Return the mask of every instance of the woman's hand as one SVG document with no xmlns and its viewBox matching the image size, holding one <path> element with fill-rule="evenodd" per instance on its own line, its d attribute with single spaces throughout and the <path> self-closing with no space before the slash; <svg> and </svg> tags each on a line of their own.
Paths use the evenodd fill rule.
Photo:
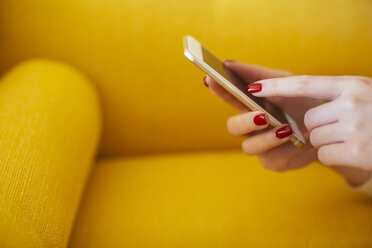
<svg viewBox="0 0 372 248">
<path fill-rule="evenodd" d="M 372 171 L 372 81 L 370 78 L 354 76 L 299 76 L 282 79 L 278 78 L 274 79 L 262 80 L 256 83 L 261 86 L 261 91 L 252 94 L 261 97 L 285 97 L 289 99 L 293 97 L 303 97 L 326 100 L 328 102 L 310 109 L 306 112 L 304 120 L 305 125 L 310 134 L 310 141 L 313 146 L 318 149 L 318 160 L 327 166 L 342 165 L 362 169 L 368 171 Z"/>
<path fill-rule="evenodd" d="M 241 114 L 230 118 L 227 123 L 229 132 L 234 135 L 245 135 L 246 137 L 242 144 L 243 151 L 249 155 L 258 155 L 263 167 L 277 171 L 284 171 L 304 166 L 315 160 L 318 152 L 320 161 L 342 174 L 349 183 L 356 185 L 362 184 L 369 179 L 372 166 L 372 144 L 367 144 L 372 137 L 372 109 L 372 84 L 370 79 L 362 77 L 312 77 L 308 76 L 292 77 L 290 73 L 252 66 L 228 60 L 224 64 L 234 71 L 249 83 L 255 82 L 255 86 L 262 89 L 253 95 L 261 97 L 266 97 L 292 116 L 299 125 L 308 143 L 304 148 L 299 149 L 289 142 L 288 132 L 278 136 L 276 132 L 284 126 L 267 129 L 268 116 L 263 117 L 260 111 L 251 112 L 239 101 L 209 77 L 205 77 L 205 82 L 215 94 L 242 112 Z M 331 101 L 324 104 L 322 100 Z"/>
<path fill-rule="evenodd" d="M 308 164 L 316 159 L 316 149 L 309 144 L 300 150 L 290 142 L 291 130 L 288 130 L 288 125 L 279 126 L 273 129 L 267 129 L 269 120 L 269 117 L 262 112 L 258 111 L 251 111 L 244 105 L 218 84 L 211 77 L 206 77 L 205 82 L 213 92 L 215 94 L 239 110 L 242 114 L 231 117 L 227 122 L 228 131 L 233 135 L 240 136 L 245 136 L 242 146 L 243 151 L 249 155 L 258 155 L 258 156 L 263 167 L 277 171 L 284 171 L 301 167 Z M 280 107 L 294 118 L 300 126 L 300 129 L 304 132 L 304 136 L 309 137 L 303 122 L 305 113 L 309 108 L 317 106 L 322 103 L 320 100 L 309 99 L 305 98 L 290 98 L 277 97 L 268 99 Z M 272 70 L 256 66 L 247 65 L 233 61 L 225 61 L 225 65 L 242 77 L 246 82 L 251 83 L 264 79 L 292 76 L 289 72 Z"/>
</svg>

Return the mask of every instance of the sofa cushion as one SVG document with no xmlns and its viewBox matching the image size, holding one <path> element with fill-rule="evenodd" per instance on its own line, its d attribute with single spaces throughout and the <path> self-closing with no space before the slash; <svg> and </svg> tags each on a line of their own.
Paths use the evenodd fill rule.
<svg viewBox="0 0 372 248">
<path fill-rule="evenodd" d="M 70 241 L 70 247 L 102 248 L 107 247 L 161 247 L 165 248 L 186 247 L 307 247 L 370 247 L 372 243 L 372 199 L 362 193 L 349 191 L 340 177 L 327 168 L 318 164 L 313 164 L 303 169 L 282 174 L 262 169 L 256 158 L 247 156 L 238 151 L 217 151 L 200 153 L 184 153 L 169 155 L 152 155 L 136 157 L 125 157 L 102 160 L 95 166 L 84 196 Z"/>
</svg>

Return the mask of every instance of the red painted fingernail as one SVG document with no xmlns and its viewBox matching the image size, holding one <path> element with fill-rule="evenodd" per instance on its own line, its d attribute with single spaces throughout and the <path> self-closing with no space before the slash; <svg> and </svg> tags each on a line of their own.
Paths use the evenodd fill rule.
<svg viewBox="0 0 372 248">
<path fill-rule="evenodd" d="M 205 76 L 203 80 L 204 84 L 208 89 L 209 87 L 209 86 L 207 82 L 206 81 L 207 76 Z"/>
<path fill-rule="evenodd" d="M 265 117 L 265 114 L 259 114 L 255 116 L 253 120 L 255 124 L 259 126 L 262 125 L 266 125 L 267 123 L 267 121 Z"/>
<path fill-rule="evenodd" d="M 251 83 L 253 84 L 249 84 L 247 87 L 247 92 L 250 93 L 255 93 L 261 91 L 262 87 L 263 86 L 259 83 Z"/>
<path fill-rule="evenodd" d="M 288 125 L 282 127 L 276 131 L 276 137 L 277 137 L 281 139 L 282 139 L 289 136 L 293 133 L 291 127 Z"/>
</svg>

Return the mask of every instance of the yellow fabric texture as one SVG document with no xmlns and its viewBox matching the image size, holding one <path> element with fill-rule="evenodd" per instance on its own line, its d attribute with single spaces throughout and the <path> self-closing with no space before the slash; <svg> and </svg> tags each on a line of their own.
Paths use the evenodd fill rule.
<svg viewBox="0 0 372 248">
<path fill-rule="evenodd" d="M 372 76 L 372 1 L 358 0 L 303 1 L 289 0 L 213 0 L 155 0 L 0 0 L 0 74 L 4 73 L 20 61 L 33 57 L 45 57 L 66 62 L 89 77 L 101 98 L 104 124 L 99 153 L 107 157 L 100 160 L 95 168 L 78 213 L 76 213 L 98 140 L 101 119 L 97 98 L 91 85 L 79 72 L 63 64 L 42 60 L 28 62 L 12 70 L 0 83 L 0 247 L 66 247 L 75 217 L 76 221 L 70 241 L 70 247 L 368 247 L 372 243 L 371 200 L 359 193 L 349 192 L 340 178 L 318 165 L 294 172 L 279 174 L 263 170 L 255 158 L 250 158 L 239 152 L 227 152 L 224 148 L 237 147 L 242 139 L 230 137 L 225 130 L 225 118 L 237 112 L 210 93 L 202 84 L 203 74 L 183 57 L 182 36 L 192 34 L 218 56 L 288 70 L 301 74 L 354 74 Z M 166 152 L 193 150 L 200 152 L 170 155 Z M 140 155 L 140 153 L 161 152 L 162 155 Z M 205 154 L 202 149 L 216 149 Z"/>
<path fill-rule="evenodd" d="M 98 99 L 94 90 L 85 77 L 67 65 L 46 60 L 32 60 L 21 64 L 13 69 L 0 80 L 0 222 L 0 247 L 22 248 L 27 247 L 66 247 L 74 221 L 86 180 L 96 153 L 101 123 Z"/>
<path fill-rule="evenodd" d="M 372 198 L 361 193 L 349 191 L 339 176 L 322 166 L 314 163 L 305 169 L 281 174 L 261 168 L 256 158 L 246 156 L 239 151 L 226 151 L 222 152 L 203 152 L 191 154 L 184 153 L 110 159 L 100 161 L 95 167 L 87 187 L 70 241 L 70 248 L 85 247 L 93 248 L 106 247 L 159 247 L 168 248 L 243 247 L 292 247 L 343 248 L 370 247 L 372 243 Z"/>
<path fill-rule="evenodd" d="M 184 150 L 211 148 L 238 147 L 239 140 L 229 136 L 225 130 L 226 117 L 236 112 L 205 89 L 202 82 L 203 74 L 183 57 L 182 38 L 185 34 L 191 34 L 204 43 L 210 50 L 223 59 L 229 58 L 305 74 L 357 74 L 371 76 L 372 46 L 372 1 L 360 0 L 313 0 L 309 1 L 285 0 L 125 0 L 0 0 L 0 71 L 4 71 L 16 62 L 30 57 L 41 56 L 65 61 L 79 68 L 91 78 L 98 88 L 102 99 L 104 118 L 104 126 L 100 154 L 114 154 Z"/>
</svg>

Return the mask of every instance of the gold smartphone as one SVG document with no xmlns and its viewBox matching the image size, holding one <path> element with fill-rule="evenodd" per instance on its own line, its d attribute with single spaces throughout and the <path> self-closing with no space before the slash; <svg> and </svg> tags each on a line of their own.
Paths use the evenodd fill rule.
<svg viewBox="0 0 372 248">
<path fill-rule="evenodd" d="M 246 92 L 247 83 L 238 75 L 234 71 L 223 65 L 222 61 L 220 60 L 205 48 L 197 40 L 190 36 L 185 36 L 183 41 L 184 43 L 184 54 L 190 61 L 215 80 L 219 84 L 240 101 L 251 110 L 259 110 L 265 112 L 269 117 L 271 126 L 275 127 L 284 124 L 288 124 L 292 127 L 293 133 L 291 138 L 291 142 L 298 147 L 302 147 L 306 142 L 295 121 L 286 113 L 277 106 L 263 98 L 256 97 Z"/>
</svg>

